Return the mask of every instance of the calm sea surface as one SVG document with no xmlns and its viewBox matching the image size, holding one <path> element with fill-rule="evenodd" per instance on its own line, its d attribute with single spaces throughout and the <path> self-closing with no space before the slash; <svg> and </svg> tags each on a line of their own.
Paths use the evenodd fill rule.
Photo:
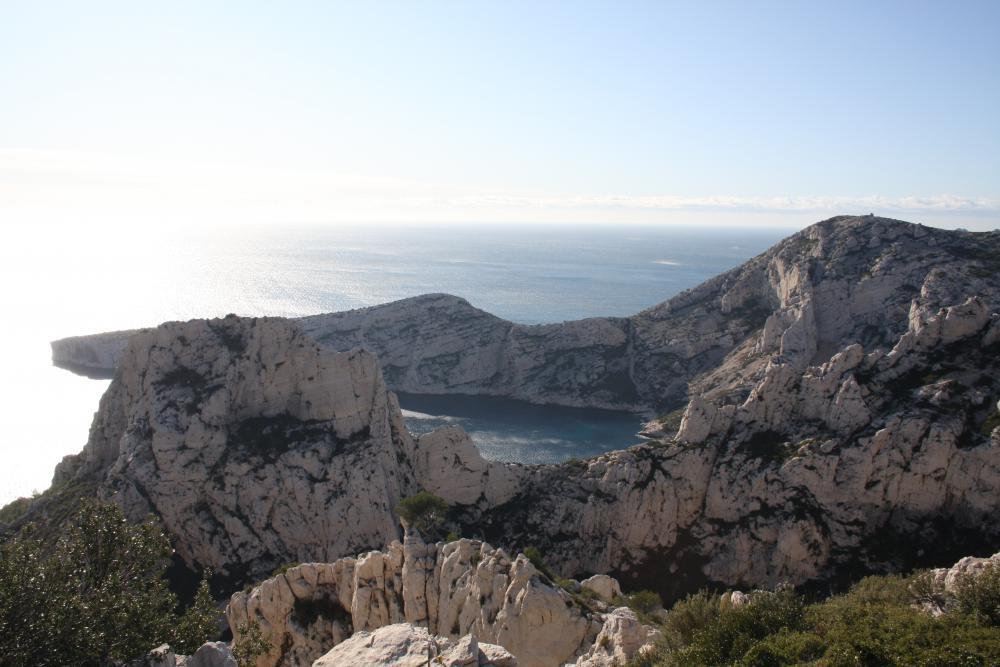
<svg viewBox="0 0 1000 667">
<path fill-rule="evenodd" d="M 763 251 L 791 230 L 750 230 L 678 228 L 558 227 L 335 228 L 288 227 L 194 230 L 163 235 L 140 230 L 103 233 L 71 228 L 5 231 L 0 256 L 5 324 L 0 334 L 8 359 L 1 397 L 5 424 L 0 445 L 0 503 L 48 486 L 54 466 L 63 455 L 78 452 L 86 441 L 88 427 L 107 382 L 81 378 L 51 366 L 48 342 L 58 337 L 155 324 L 166 320 L 239 314 L 296 316 L 367 306 L 429 292 L 453 293 L 494 314 L 521 323 L 547 323 L 592 316 L 626 316 L 657 303 Z M 401 400 L 410 429 L 419 433 L 447 423 L 465 426 L 487 458 L 533 462 L 559 461 L 574 456 L 583 457 L 635 443 L 639 418 L 621 413 L 541 407 L 501 399 L 410 397 Z"/>
</svg>

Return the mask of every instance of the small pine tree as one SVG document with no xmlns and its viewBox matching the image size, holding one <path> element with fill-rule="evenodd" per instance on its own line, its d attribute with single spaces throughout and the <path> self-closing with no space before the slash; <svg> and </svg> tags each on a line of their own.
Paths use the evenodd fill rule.
<svg viewBox="0 0 1000 667">
<path fill-rule="evenodd" d="M 444 522 L 449 506 L 443 499 L 427 491 L 422 491 L 412 496 L 401 500 L 396 509 L 398 516 L 425 535 L 432 537 L 436 536 Z"/>
<path fill-rule="evenodd" d="M 174 629 L 173 640 L 169 643 L 176 653 L 187 655 L 193 654 L 204 642 L 206 638 L 211 637 L 218 633 L 218 624 L 221 614 L 210 593 L 209 580 L 211 576 L 211 571 L 205 571 L 191 606 L 180 616 Z"/>
<path fill-rule="evenodd" d="M 269 643 L 265 640 L 259 623 L 255 618 L 239 625 L 235 635 L 232 647 L 232 654 L 238 667 L 253 667 L 258 657 L 264 655 L 270 648 Z"/>
</svg>

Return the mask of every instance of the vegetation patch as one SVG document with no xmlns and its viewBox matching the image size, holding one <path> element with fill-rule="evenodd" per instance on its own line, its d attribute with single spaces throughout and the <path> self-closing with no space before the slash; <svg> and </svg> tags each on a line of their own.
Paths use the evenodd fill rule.
<svg viewBox="0 0 1000 667">
<path fill-rule="evenodd" d="M 207 572 L 189 609 L 181 614 L 164 575 L 172 552 L 168 539 L 154 523 L 128 524 L 120 508 L 90 500 L 82 504 L 69 527 L 52 546 L 47 546 L 33 536 L 30 526 L 18 536 L 0 544 L 0 652 L 5 666 L 102 666 L 130 662 L 165 642 L 180 652 L 191 653 L 205 641 L 216 637 L 219 614 L 209 593 Z"/>
<path fill-rule="evenodd" d="M 449 505 L 441 498 L 427 491 L 422 491 L 412 496 L 401 500 L 395 509 L 398 516 L 430 539 L 434 539 L 440 531 L 449 510 Z"/>
<path fill-rule="evenodd" d="M 687 406 L 684 406 L 661 415 L 657 418 L 664 432 L 670 434 L 676 433 L 680 426 Z"/>
<path fill-rule="evenodd" d="M 991 572 L 969 580 L 976 592 L 967 596 L 968 607 L 959 601 L 963 594 L 949 604 L 945 613 L 936 617 L 916 607 L 921 600 L 917 577 L 877 576 L 863 578 L 847 592 L 814 603 L 787 587 L 751 593 L 749 602 L 736 608 L 725 597 L 702 590 L 676 603 L 667 616 L 657 650 L 632 660 L 631 667 L 702 667 L 728 665 L 747 667 L 767 667 L 789 665 L 813 665 L 817 667 L 878 666 L 904 667 L 917 666 L 987 666 L 1000 664 L 1000 632 L 996 619 L 982 612 L 996 606 L 1000 578 Z"/>
</svg>

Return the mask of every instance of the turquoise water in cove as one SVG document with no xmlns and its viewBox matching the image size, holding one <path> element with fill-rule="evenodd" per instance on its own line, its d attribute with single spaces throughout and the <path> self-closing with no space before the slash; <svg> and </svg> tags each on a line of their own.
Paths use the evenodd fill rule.
<svg viewBox="0 0 1000 667">
<path fill-rule="evenodd" d="M 103 234 L 87 228 L 21 229 L 0 243 L 0 280 L 12 287 L 0 295 L 0 309 L 17 315 L 17 325 L 0 330 L 0 344 L 10 352 L 2 404 L 7 417 L 0 458 L 0 503 L 48 486 L 54 466 L 65 454 L 80 452 L 106 381 L 88 380 L 51 366 L 48 341 L 65 336 L 152 325 L 168 320 L 222 316 L 226 314 L 299 316 L 367 306 L 430 292 L 445 292 L 464 297 L 477 307 L 522 324 L 546 323 L 593 316 L 629 316 L 753 257 L 792 231 L 788 229 L 737 229 L 673 227 L 571 226 L 328 227 L 288 226 L 163 230 L 150 227 Z M 639 418 L 628 414 L 541 407 L 499 398 L 402 397 L 408 426 L 417 433 L 448 423 L 465 426 L 487 458 L 551 463 L 635 444 Z"/>
</svg>

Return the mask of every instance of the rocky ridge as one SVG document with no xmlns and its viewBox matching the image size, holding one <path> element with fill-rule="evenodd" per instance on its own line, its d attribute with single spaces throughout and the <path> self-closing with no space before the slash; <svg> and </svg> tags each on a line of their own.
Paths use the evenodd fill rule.
<svg viewBox="0 0 1000 667">
<path fill-rule="evenodd" d="M 824 361 L 847 344 L 859 343 L 867 350 L 891 345 L 905 331 L 912 300 L 927 314 L 976 294 L 995 309 L 1000 291 L 1000 232 L 974 233 L 941 230 L 874 216 L 843 216 L 815 224 L 738 267 L 629 318 L 600 318 L 533 326 L 517 325 L 486 313 L 457 297 L 437 293 L 358 310 L 300 318 L 298 325 L 320 343 L 340 352 L 363 346 L 379 358 L 389 389 L 415 393 L 456 393 L 505 396 L 541 403 L 661 412 L 682 406 L 688 397 L 721 392 L 741 398 L 760 377 L 769 357 L 778 353 L 799 370 Z M 63 364 L 104 364 L 115 361 L 114 346 L 101 335 L 54 341 L 53 358 Z"/>
<path fill-rule="evenodd" d="M 483 461 L 465 432 L 447 428 L 419 438 L 409 436 L 373 355 L 360 350 L 338 353 L 301 332 L 309 322 L 238 318 L 166 324 L 130 338 L 83 453 L 61 465 L 56 481 L 95 478 L 101 496 L 116 499 L 135 517 L 152 511 L 162 518 L 186 563 L 247 578 L 287 562 L 328 561 L 389 543 L 401 535 L 393 509 L 398 499 L 423 487 L 448 500 L 454 527 L 514 551 L 530 543 L 542 548 L 550 565 L 566 576 L 611 571 L 629 587 L 655 587 L 668 599 L 705 583 L 739 587 L 827 580 L 851 569 L 892 569 L 911 556 L 935 565 L 959 553 L 993 552 L 999 542 L 1000 439 L 996 403 L 1000 395 L 1000 352 L 995 274 L 984 274 L 996 236 L 945 232 L 872 217 L 827 220 L 796 235 L 743 266 L 638 317 L 651 326 L 631 342 L 632 351 L 650 343 L 654 320 L 664 325 L 663 341 L 717 340 L 718 327 L 765 297 L 778 303 L 726 349 L 688 357 L 712 367 L 690 381 L 692 398 L 676 430 L 660 424 L 658 442 L 558 466 L 520 466 Z M 671 383 L 693 376 L 698 363 L 648 384 L 671 397 Z M 394 331 L 391 319 L 376 327 L 373 312 L 389 317 L 393 304 L 364 315 L 374 331 Z M 635 358 L 628 353 L 631 377 L 641 377 Z"/>
</svg>

